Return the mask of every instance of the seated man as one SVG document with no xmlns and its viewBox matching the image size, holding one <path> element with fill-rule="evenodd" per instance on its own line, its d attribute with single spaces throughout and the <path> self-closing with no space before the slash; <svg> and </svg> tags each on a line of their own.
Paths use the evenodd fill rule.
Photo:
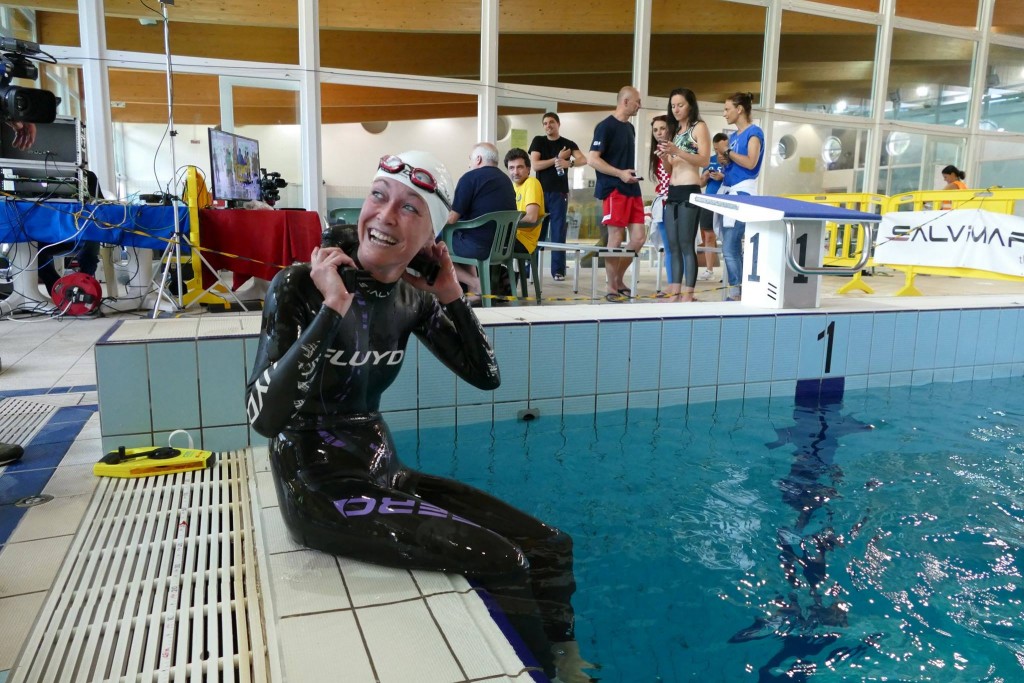
<svg viewBox="0 0 1024 683">
<path fill-rule="evenodd" d="M 533 253 L 537 246 L 542 228 L 542 220 L 545 214 L 544 194 L 540 182 L 531 175 L 531 159 L 522 148 L 513 148 L 506 154 L 504 161 L 515 189 L 517 209 L 525 214 L 518 225 L 515 251 L 521 253 Z"/>
<path fill-rule="evenodd" d="M 448 220 L 449 224 L 473 219 L 485 214 L 498 211 L 511 211 L 516 209 L 515 191 L 510 180 L 498 167 L 498 150 L 493 144 L 481 142 L 474 147 L 470 155 L 470 170 L 461 177 L 457 183 Z M 475 229 L 456 232 L 453 241 L 454 254 L 469 258 L 486 258 L 491 251 L 496 226 L 490 225 Z M 474 267 L 456 264 L 458 278 L 471 292 L 479 293 L 481 288 L 479 276 Z"/>
</svg>

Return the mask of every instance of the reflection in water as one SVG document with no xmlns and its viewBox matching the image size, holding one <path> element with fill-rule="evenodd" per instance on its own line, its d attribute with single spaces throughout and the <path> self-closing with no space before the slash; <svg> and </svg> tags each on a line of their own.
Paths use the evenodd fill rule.
<svg viewBox="0 0 1024 683">
<path fill-rule="evenodd" d="M 761 517 L 769 508 L 760 498 L 760 494 L 748 485 L 749 471 L 741 467 L 726 467 L 724 480 L 711 483 L 703 499 L 696 498 L 678 501 L 676 512 L 669 517 L 669 528 L 673 538 L 672 553 L 683 563 L 698 563 L 704 567 L 717 571 L 730 570 L 751 571 L 759 560 L 752 553 L 755 539 L 761 534 Z"/>
<path fill-rule="evenodd" d="M 776 530 L 776 544 L 785 580 L 791 588 L 787 595 L 777 595 L 770 603 L 774 611 L 770 617 L 757 617 L 753 624 L 732 636 L 729 642 L 736 643 L 776 636 L 780 641 L 780 649 L 758 669 L 760 681 L 802 681 L 814 674 L 818 665 L 810 660 L 840 639 L 839 629 L 848 625 L 848 604 L 838 583 L 830 579 L 828 561 L 830 552 L 856 537 L 866 521 L 866 514 L 843 536 L 835 531 L 830 502 L 838 496 L 844 473 L 834 460 L 841 436 L 872 427 L 841 413 L 843 378 L 798 383 L 793 426 L 776 430 L 778 438 L 766 446 L 771 449 L 788 446 L 795 449 L 788 475 L 776 482 L 784 503 L 797 512 L 793 524 Z M 854 657 L 871 648 L 873 638 L 868 638 L 855 647 L 836 647 L 826 655 L 824 664 L 831 668 L 838 662 Z"/>
</svg>

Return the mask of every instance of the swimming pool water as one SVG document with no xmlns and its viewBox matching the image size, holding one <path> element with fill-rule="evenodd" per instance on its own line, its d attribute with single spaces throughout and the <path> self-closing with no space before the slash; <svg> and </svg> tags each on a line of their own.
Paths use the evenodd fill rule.
<svg viewBox="0 0 1024 683">
<path fill-rule="evenodd" d="M 603 666 L 595 674 L 603 683 L 669 681 L 1020 681 L 1024 667 L 1024 582 L 1021 577 L 1024 540 L 1024 379 L 846 392 L 839 403 L 760 399 L 649 410 L 506 423 L 460 429 L 421 430 L 417 445 L 414 432 L 396 435 L 404 460 L 424 470 L 460 479 L 496 494 L 570 533 L 575 538 L 577 635 L 584 657 Z"/>
</svg>

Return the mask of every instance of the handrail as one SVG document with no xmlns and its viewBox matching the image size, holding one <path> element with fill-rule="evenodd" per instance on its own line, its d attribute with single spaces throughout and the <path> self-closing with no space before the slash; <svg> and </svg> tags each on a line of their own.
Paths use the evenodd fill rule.
<svg viewBox="0 0 1024 683">
<path fill-rule="evenodd" d="M 853 266 L 849 268 L 839 268 L 835 267 L 823 268 L 805 267 L 798 263 L 793 253 L 794 238 L 796 229 L 793 220 L 784 220 L 787 229 L 786 252 L 786 258 L 789 268 L 801 275 L 854 275 L 865 266 L 871 254 L 871 247 L 874 241 L 874 231 L 872 225 L 868 223 L 862 223 L 866 238 L 861 245 L 861 255 L 859 261 Z"/>
</svg>

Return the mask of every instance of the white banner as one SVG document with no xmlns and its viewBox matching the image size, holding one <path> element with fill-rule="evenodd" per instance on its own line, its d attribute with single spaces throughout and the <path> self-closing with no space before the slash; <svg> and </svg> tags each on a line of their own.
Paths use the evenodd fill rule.
<svg viewBox="0 0 1024 683">
<path fill-rule="evenodd" d="M 884 215 L 878 229 L 874 259 L 877 264 L 979 269 L 1024 278 L 1024 217 L 974 209 L 942 211 L 893 212 Z"/>
</svg>

